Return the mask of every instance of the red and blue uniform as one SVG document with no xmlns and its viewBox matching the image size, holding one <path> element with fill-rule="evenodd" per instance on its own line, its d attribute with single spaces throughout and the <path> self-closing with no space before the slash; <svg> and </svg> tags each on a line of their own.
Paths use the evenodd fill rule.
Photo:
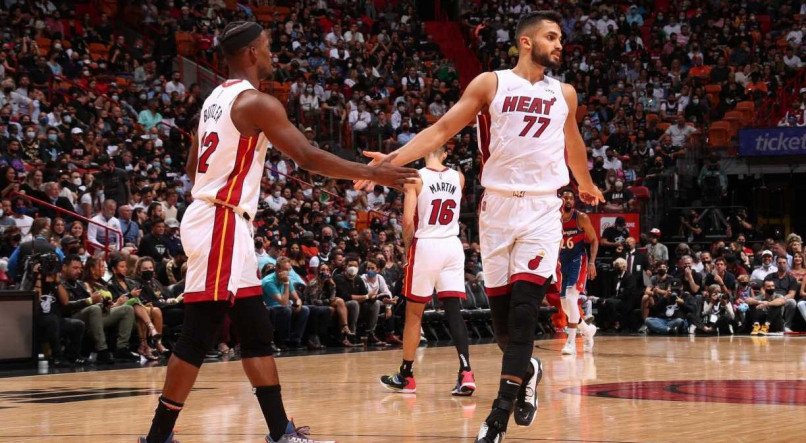
<svg viewBox="0 0 806 443">
<path fill-rule="evenodd" d="M 562 278 L 562 283 L 560 289 L 560 296 L 565 297 L 566 288 L 571 287 L 575 287 L 581 294 L 585 292 L 585 287 L 587 276 L 587 269 L 588 259 L 586 247 L 587 244 L 585 232 L 578 222 L 578 212 L 573 209 L 569 220 L 563 222 L 563 237 L 559 256 Z"/>
</svg>

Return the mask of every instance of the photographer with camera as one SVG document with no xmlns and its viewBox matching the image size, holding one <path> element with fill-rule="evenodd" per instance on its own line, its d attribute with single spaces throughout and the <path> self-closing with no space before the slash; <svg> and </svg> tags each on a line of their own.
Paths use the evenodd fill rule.
<svg viewBox="0 0 806 443">
<path fill-rule="evenodd" d="M 49 220 L 45 218 L 37 218 L 32 222 L 31 229 L 32 239 L 21 242 L 10 256 L 8 264 L 8 273 L 10 277 L 16 281 L 20 280 L 25 269 L 21 269 L 21 265 L 25 264 L 28 257 L 35 254 L 53 253 L 61 260 L 63 257 L 50 242 Z"/>
<path fill-rule="evenodd" d="M 78 319 L 68 318 L 63 315 L 64 307 L 68 304 L 69 300 L 57 291 L 60 275 L 61 264 L 59 259 L 54 253 L 45 253 L 30 256 L 26 261 L 25 272 L 21 286 L 21 290 L 32 290 L 36 293 L 39 303 L 36 312 L 36 324 L 44 339 L 49 343 L 51 351 L 51 362 L 56 367 L 75 365 L 82 365 L 86 362 L 80 355 L 81 345 L 84 332 L 84 322 Z M 63 340 L 67 343 L 63 352 L 62 347 Z"/>
<path fill-rule="evenodd" d="M 348 325 L 348 312 L 347 305 L 343 299 L 336 296 L 336 285 L 332 275 L 329 263 L 320 263 L 316 276 L 305 288 L 303 295 L 304 302 L 308 305 L 329 307 L 333 315 L 339 321 L 340 344 L 345 347 L 353 347 L 355 338 Z M 351 301 L 354 306 L 354 310 L 358 311 L 358 306 L 357 302 Z"/>
<path fill-rule="evenodd" d="M 696 311 L 687 300 L 691 298 L 690 294 L 681 294 L 680 290 L 682 287 L 680 281 L 674 279 L 667 274 L 668 268 L 664 263 L 657 267 L 656 273 L 651 279 L 651 284 L 646 290 L 642 302 L 643 311 L 647 313 L 645 325 L 649 332 L 657 334 L 680 334 L 687 330 L 688 324 L 687 316 Z"/>
<path fill-rule="evenodd" d="M 128 351 L 128 344 L 134 321 L 134 311 L 132 307 L 125 304 L 129 297 L 121 296 L 113 303 L 111 292 L 100 284 L 105 268 L 103 260 L 99 258 L 91 257 L 87 259 L 87 276 L 93 280 L 90 284 L 79 279 L 84 269 L 79 255 L 71 255 L 65 258 L 62 267 L 62 279 L 58 287 L 59 299 L 68 299 L 64 314 L 83 321 L 88 332 L 91 337 L 97 354 L 97 362 L 109 364 L 114 363 L 115 358 L 132 361 L 135 356 Z M 117 325 L 117 350 L 113 358 L 108 348 L 104 328 Z"/>
<path fill-rule="evenodd" d="M 713 331 L 725 334 L 733 334 L 736 317 L 730 295 L 721 291 L 720 285 L 714 284 L 707 287 L 707 291 L 703 299 L 702 320 L 705 328 L 709 328 Z"/>
</svg>

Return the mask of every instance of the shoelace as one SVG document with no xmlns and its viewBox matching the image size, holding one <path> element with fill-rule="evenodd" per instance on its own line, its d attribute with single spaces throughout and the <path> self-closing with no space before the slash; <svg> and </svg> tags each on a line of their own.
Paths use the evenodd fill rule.
<svg viewBox="0 0 806 443">
<path fill-rule="evenodd" d="M 311 428 L 308 426 L 301 426 L 294 429 L 294 433 L 290 434 L 291 439 L 290 437 L 289 441 L 294 442 L 298 442 L 303 443 L 307 442 L 312 441 L 309 437 L 311 436 Z"/>
</svg>

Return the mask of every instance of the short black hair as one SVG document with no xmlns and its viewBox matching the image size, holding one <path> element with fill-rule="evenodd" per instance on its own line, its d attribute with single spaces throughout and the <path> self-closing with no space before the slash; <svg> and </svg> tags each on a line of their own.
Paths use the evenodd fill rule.
<svg viewBox="0 0 806 443">
<path fill-rule="evenodd" d="M 551 21 L 561 26 L 562 16 L 559 12 L 552 10 L 538 10 L 521 16 L 516 27 L 515 34 L 516 41 L 525 31 L 527 29 L 543 21 Z"/>
<path fill-rule="evenodd" d="M 219 44 L 224 54 L 230 56 L 236 54 L 242 49 L 246 47 L 261 35 L 263 28 L 258 23 L 249 21 L 232 21 L 224 29 L 219 38 Z"/>
</svg>

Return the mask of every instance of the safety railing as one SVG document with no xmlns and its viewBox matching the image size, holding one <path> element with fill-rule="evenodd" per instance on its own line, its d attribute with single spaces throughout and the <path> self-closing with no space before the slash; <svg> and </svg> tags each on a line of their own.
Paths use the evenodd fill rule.
<svg viewBox="0 0 806 443">
<path fill-rule="evenodd" d="M 10 194 L 13 197 L 19 196 L 26 199 L 38 206 L 43 206 L 53 210 L 59 213 L 68 215 L 70 218 L 80 220 L 88 224 L 92 224 L 97 226 L 105 231 L 103 248 L 104 250 L 104 257 L 108 258 L 109 252 L 112 251 L 109 244 L 110 232 L 115 233 L 122 243 L 123 236 L 121 231 L 98 222 L 72 211 L 70 211 L 29 195 L 17 192 Z M 86 249 L 90 242 L 85 232 L 82 239 Z"/>
</svg>

